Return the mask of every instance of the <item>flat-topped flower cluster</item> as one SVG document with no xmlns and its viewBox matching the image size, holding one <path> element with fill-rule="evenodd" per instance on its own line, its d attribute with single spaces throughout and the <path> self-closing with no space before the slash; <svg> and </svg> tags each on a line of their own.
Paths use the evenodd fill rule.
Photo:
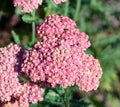
<svg viewBox="0 0 120 107">
<path fill-rule="evenodd" d="M 87 92 L 92 90 L 96 90 L 98 88 L 99 84 L 99 78 L 100 80 L 102 74 L 102 70 L 100 66 L 99 61 L 96 59 L 91 55 L 85 53 L 84 51 L 91 45 L 89 39 L 88 35 L 78 30 L 76 23 L 69 18 L 68 17 L 55 15 L 54 14 L 49 16 L 45 19 L 45 20 L 41 25 L 37 26 L 37 32 L 38 36 L 40 39 L 34 46 L 34 47 L 27 50 L 25 50 L 20 46 L 15 44 L 11 44 L 4 48 L 0 48 L 0 101 L 3 103 L 8 102 L 12 100 L 17 100 L 19 105 L 22 107 L 28 107 L 30 102 L 31 103 L 35 103 L 38 101 L 42 101 L 43 99 L 42 95 L 44 91 L 43 90 L 44 85 L 48 84 L 50 87 L 55 88 L 57 84 L 61 85 L 63 88 L 67 88 L 68 86 L 72 86 L 76 85 L 80 88 L 79 89 Z M 31 79 L 31 82 L 28 82 L 23 85 L 19 82 L 18 76 L 20 76 L 21 72 L 22 73 Z"/>
<path fill-rule="evenodd" d="M 38 87 L 36 84 L 28 83 L 26 83 L 23 85 L 20 83 L 18 77 L 20 72 L 17 70 L 20 70 L 19 65 L 21 62 L 21 56 L 23 52 L 23 48 L 21 46 L 14 44 L 11 43 L 11 44 L 4 48 L 0 48 L 0 103 L 5 104 L 3 103 L 10 102 L 16 100 L 17 104 L 20 107 L 29 107 L 29 103 L 36 103 L 38 101 L 42 101 L 43 99 L 42 95 L 44 92 L 43 88 Z M 1 105 L 0 107 L 3 106 L 0 104 Z"/>
<path fill-rule="evenodd" d="M 22 10 L 26 13 L 29 13 L 33 11 L 33 10 L 38 8 L 40 4 L 41 5 L 43 1 L 44 0 L 14 0 L 13 2 L 15 7 L 19 7 L 23 9 Z M 53 0 L 53 2 L 57 3 L 55 4 L 61 4 L 59 3 L 64 2 L 67 0 Z"/>
</svg>

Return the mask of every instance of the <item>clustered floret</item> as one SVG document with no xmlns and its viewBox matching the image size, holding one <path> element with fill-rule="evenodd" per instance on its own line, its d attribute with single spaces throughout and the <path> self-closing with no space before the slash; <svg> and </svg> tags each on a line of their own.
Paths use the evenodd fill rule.
<svg viewBox="0 0 120 107">
<path fill-rule="evenodd" d="M 99 63 L 98 60 L 94 59 L 94 57 L 84 52 L 90 45 L 90 43 L 88 39 L 88 35 L 78 30 L 76 25 L 74 21 L 73 21 L 67 17 L 55 15 L 51 15 L 46 18 L 46 19 L 43 24 L 39 25 L 37 28 L 37 33 L 41 40 L 36 43 L 33 50 L 30 51 L 26 53 L 24 57 L 24 61 L 22 65 L 22 72 L 26 73 L 31 79 L 35 82 L 39 80 L 48 83 L 53 87 L 54 87 L 58 84 L 65 88 L 76 84 L 79 86 L 80 90 L 89 91 L 97 88 L 99 84 L 99 80 L 102 74 L 102 71 Z"/>
<path fill-rule="evenodd" d="M 41 5 L 42 4 L 42 0 L 14 0 L 14 6 L 17 7 L 21 7 L 22 9 L 25 13 L 29 13 L 33 11 L 33 10 L 38 8 L 40 4 Z"/>
<path fill-rule="evenodd" d="M 19 107 L 29 107 L 29 103 L 37 103 L 39 101 L 43 101 L 43 97 L 42 96 L 44 92 L 44 90 L 37 85 L 35 84 L 30 83 L 26 83 L 22 86 L 24 87 L 20 90 L 22 90 L 21 94 L 19 94 L 19 96 L 18 103 Z"/>
<path fill-rule="evenodd" d="M 24 50 L 21 46 L 17 45 L 11 44 L 4 48 L 0 48 L 0 103 L 6 103 L 10 105 L 13 103 L 7 103 L 8 102 L 12 102 L 10 101 L 14 100 L 14 104 L 19 106 L 17 107 L 29 107 L 29 103 L 35 103 L 38 101 L 42 101 L 43 99 L 42 94 L 43 96 L 44 91 L 42 87 L 46 85 L 48 85 L 53 88 L 57 87 L 56 86 L 56 85 L 60 85 L 64 88 L 75 85 L 78 85 L 79 89 L 87 92 L 92 90 L 96 90 L 98 88 L 99 84 L 99 78 L 100 80 L 102 74 L 102 70 L 100 66 L 99 61 L 96 59 L 91 55 L 85 53 L 85 51 L 90 45 L 89 39 L 87 35 L 83 32 L 80 32 L 75 23 L 75 22 L 68 18 L 69 17 L 54 15 L 55 14 L 48 16 L 42 24 L 37 27 L 37 32 L 38 36 L 40 39 L 34 46 L 34 47 L 27 50 Z M 23 75 L 28 77 L 32 80 L 22 85 L 19 81 L 18 77 L 22 76 Z"/>
<path fill-rule="evenodd" d="M 10 101 L 12 96 L 14 96 L 15 92 L 16 92 L 21 88 L 21 84 L 19 83 L 18 74 L 16 71 L 15 67 L 17 63 L 17 59 L 16 57 L 18 53 L 19 51 L 20 53 L 21 48 L 20 46 L 11 44 L 9 45 L 8 46 L 4 48 L 0 48 L 0 101 L 3 101 L 1 102 L 6 101 L 4 102 Z"/>
<path fill-rule="evenodd" d="M 52 15 L 51 15 L 45 19 L 44 23 L 38 26 L 37 29 L 37 33 L 39 37 L 46 37 L 48 41 L 48 37 L 49 38 L 52 40 L 50 41 L 54 41 L 53 44 L 57 41 L 54 40 L 57 39 L 59 40 L 59 38 L 62 42 L 62 39 L 69 42 L 70 45 L 76 44 L 80 47 L 78 48 L 83 48 L 81 49 L 85 50 L 90 46 L 90 42 L 88 40 L 88 34 L 87 36 L 84 32 L 80 32 L 78 28 L 77 27 L 76 23 L 74 21 L 67 17 L 59 16 L 54 14 Z"/>
<path fill-rule="evenodd" d="M 42 67 L 42 65 L 41 61 L 43 60 L 42 55 L 42 53 L 37 53 L 39 52 L 35 49 L 28 49 L 30 50 L 26 50 L 23 56 L 23 58 L 24 62 L 23 62 L 21 67 L 21 71 L 26 73 L 31 79 L 32 81 L 36 82 L 38 80 L 45 81 L 45 77 L 44 70 Z"/>
<path fill-rule="evenodd" d="M 13 2 L 15 7 L 21 7 L 22 9 L 25 13 L 29 13 L 33 11 L 33 10 L 38 8 L 40 4 L 41 5 L 43 1 L 44 0 L 14 0 Z M 57 4 L 58 4 L 62 2 L 65 2 L 67 0 L 52 0 Z"/>
<path fill-rule="evenodd" d="M 55 15 L 54 14 L 47 17 L 43 23 L 37 27 L 37 33 L 40 40 L 35 44 L 33 48 L 26 50 L 21 46 L 16 44 L 11 44 L 3 48 L 0 48 L 0 106 L 5 106 L 20 107 L 29 107 L 29 103 L 36 103 L 39 101 L 43 101 L 43 96 L 44 92 L 43 86 L 47 85 L 53 88 L 57 85 L 61 85 L 64 89 L 70 86 L 78 85 L 79 89 L 87 92 L 92 90 L 96 90 L 98 88 L 100 79 L 102 74 L 102 70 L 100 66 L 99 61 L 91 55 L 85 53 L 85 50 L 91 45 L 89 39 L 88 35 L 83 32 L 79 31 L 75 22 L 68 17 Z M 14 7 L 21 7 L 23 11 L 27 13 L 31 12 L 36 9 L 42 4 L 43 0 L 14 0 Z M 23 75 L 28 77 L 32 80 L 23 84 L 20 83 L 19 79 Z M 52 0 L 57 4 L 67 1 L 65 0 Z"/>
<path fill-rule="evenodd" d="M 42 95 L 43 93 L 43 89 L 38 87 L 38 86 L 33 84 L 27 83 L 23 85 L 20 83 L 18 78 L 19 74 L 18 70 L 19 66 L 19 60 L 21 64 L 21 59 L 20 55 L 22 55 L 23 49 L 22 47 L 18 45 L 11 44 L 4 48 L 0 48 L 0 102 L 4 103 L 11 102 L 13 100 L 15 100 L 19 106 L 20 107 L 29 107 L 29 103 L 36 103 L 38 101 L 42 101 L 43 99 Z"/>
<path fill-rule="evenodd" d="M 78 70 L 79 69 L 76 80 L 76 84 L 77 84 L 80 90 L 83 90 L 87 92 L 91 90 L 96 90 L 98 88 L 99 84 L 99 79 L 100 79 L 102 74 L 102 70 L 100 66 L 99 61 L 93 57 L 94 56 L 87 54 L 85 54 L 81 57 L 83 57 L 82 60 L 82 64 L 83 65 L 79 66 Z"/>
</svg>

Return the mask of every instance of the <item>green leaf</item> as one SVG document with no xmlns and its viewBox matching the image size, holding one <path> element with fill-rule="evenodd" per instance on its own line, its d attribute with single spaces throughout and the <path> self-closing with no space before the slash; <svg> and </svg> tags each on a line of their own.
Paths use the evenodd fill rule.
<svg viewBox="0 0 120 107">
<path fill-rule="evenodd" d="M 52 101 L 44 101 L 40 103 L 43 103 L 41 104 L 45 106 L 44 107 L 65 107 L 63 103 Z M 39 107 L 43 107 L 44 106 L 37 106 Z"/>
<path fill-rule="evenodd" d="M 108 45 L 116 42 L 116 40 L 120 39 L 120 36 L 116 35 L 112 35 L 114 36 L 104 37 L 99 38 L 99 40 L 97 40 L 94 44 L 95 49 L 96 48 L 101 47 L 108 46 Z"/>
<path fill-rule="evenodd" d="M 17 44 L 21 44 L 19 36 L 15 33 L 16 32 L 12 30 L 11 32 L 15 43 Z"/>
<path fill-rule="evenodd" d="M 39 107 L 38 104 L 32 104 L 28 107 Z"/>
<path fill-rule="evenodd" d="M 32 80 L 28 77 L 25 77 L 19 76 L 19 80 L 21 84 L 23 84 L 30 81 Z"/>
<path fill-rule="evenodd" d="M 59 101 L 60 97 L 59 94 L 55 93 L 53 90 L 49 90 L 49 91 L 45 97 L 46 100 L 49 101 Z"/>
<path fill-rule="evenodd" d="M 69 107 L 87 107 L 91 104 L 87 102 L 82 99 L 80 100 L 72 100 L 71 102 L 71 106 Z"/>
<path fill-rule="evenodd" d="M 22 20 L 26 23 L 31 23 L 36 20 L 34 19 L 36 18 L 34 18 L 30 15 L 26 14 L 22 16 Z"/>
<path fill-rule="evenodd" d="M 56 87 L 56 91 L 59 95 L 63 95 L 65 92 L 65 90 L 61 87 L 63 86 L 57 85 Z"/>
<path fill-rule="evenodd" d="M 23 15 L 24 13 L 21 8 L 17 7 L 15 10 L 15 13 L 18 15 Z"/>
</svg>

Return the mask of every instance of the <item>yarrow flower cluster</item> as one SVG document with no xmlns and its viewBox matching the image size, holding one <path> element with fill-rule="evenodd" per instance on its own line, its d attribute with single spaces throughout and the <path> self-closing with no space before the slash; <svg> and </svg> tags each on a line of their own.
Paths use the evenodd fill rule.
<svg viewBox="0 0 120 107">
<path fill-rule="evenodd" d="M 38 101 L 42 101 L 43 99 L 42 95 L 44 91 L 43 90 L 43 89 L 38 87 L 38 86 L 33 84 L 33 85 L 29 83 L 25 83 L 24 85 L 21 85 L 18 78 L 19 74 L 19 70 L 18 72 L 19 67 L 19 63 L 21 63 L 21 59 L 20 55 L 22 55 L 23 49 L 22 47 L 18 45 L 11 44 L 4 48 L 0 48 L 0 102 L 3 103 L 12 102 L 10 101 L 15 100 L 19 106 L 20 107 L 29 107 L 29 103 L 36 103 Z"/>
<path fill-rule="evenodd" d="M 42 4 L 42 0 L 14 0 L 14 6 L 17 7 L 21 7 L 22 9 L 25 13 L 29 13 L 33 11 L 33 10 L 38 8 L 40 4 L 41 5 Z"/>
<path fill-rule="evenodd" d="M 41 5 L 43 1 L 44 0 L 14 0 L 13 2 L 15 7 L 21 7 L 22 9 L 25 13 L 29 13 L 33 11 L 33 10 L 38 8 L 40 4 Z M 57 4 L 58 4 L 62 2 L 65 2 L 67 0 L 52 0 Z"/>
<path fill-rule="evenodd" d="M 75 22 L 69 18 L 64 16 L 60 16 L 53 14 L 55 15 L 51 15 L 45 19 L 47 20 L 44 21 L 44 23 L 37 27 L 37 33 L 39 37 L 46 37 L 48 41 L 48 38 L 52 40 L 50 41 L 54 43 L 51 44 L 57 43 L 55 42 L 58 40 L 62 41 L 62 39 L 69 42 L 69 45 L 72 45 L 77 44 L 79 47 L 80 48 L 84 50 L 85 50 L 90 46 L 90 42 L 88 40 L 88 34 L 87 36 L 84 32 L 80 32 L 78 28 L 77 30 L 77 26 Z M 57 40 L 55 41 L 56 38 Z"/>
<path fill-rule="evenodd" d="M 88 34 L 87 36 L 84 32 L 80 32 L 78 28 L 77 27 L 76 23 L 69 18 L 68 17 L 55 15 L 54 14 L 49 16 L 48 16 L 42 24 L 37 27 L 37 32 L 38 36 L 40 39 L 34 46 L 34 47 L 26 50 L 21 46 L 19 45 L 11 44 L 6 47 L 2 48 L 0 48 L 0 103 L 1 103 L 7 106 L 8 105 L 22 107 L 29 107 L 30 102 L 31 103 L 37 103 L 38 101 L 42 101 L 43 99 L 42 94 L 43 96 L 44 91 L 42 87 L 46 85 L 50 86 L 51 87 L 55 89 L 56 85 L 60 85 L 64 88 L 71 86 L 78 85 L 79 89 L 87 92 L 92 90 L 96 90 L 98 88 L 100 79 L 102 74 L 102 70 L 100 66 L 99 61 L 96 59 L 91 55 L 85 53 L 84 51 L 91 45 L 89 40 Z M 22 85 L 19 80 L 20 75 L 21 76 L 27 76 L 32 80 Z M 10 102 L 14 101 L 14 103 Z"/>
<path fill-rule="evenodd" d="M 33 47 L 25 50 L 21 45 L 14 44 L 12 43 L 4 48 L 0 48 L 0 107 L 29 107 L 29 103 L 36 103 L 43 100 L 44 89 L 41 87 L 48 86 L 54 88 L 58 85 L 60 85 L 64 88 L 71 86 L 78 85 L 79 89 L 87 92 L 92 90 L 96 90 L 98 88 L 100 79 L 102 74 L 102 70 L 100 66 L 99 61 L 91 55 L 85 53 L 85 51 L 91 44 L 88 35 L 83 32 L 79 31 L 75 22 L 69 18 L 64 16 L 60 16 L 54 14 L 47 17 L 43 23 L 37 26 L 36 30 L 37 34 L 40 39 Z M 38 8 L 42 4 L 43 0 L 14 0 L 14 7 L 21 7 L 25 13 L 29 13 Z M 26 77 L 30 79 L 30 81 L 25 82 L 21 85 L 20 79 L 22 78 L 26 79 Z M 67 0 L 52 0 L 57 4 L 58 4 Z"/>
<path fill-rule="evenodd" d="M 8 102 L 3 105 L 3 107 L 29 107 L 29 103 L 37 103 L 39 101 L 43 101 L 43 99 L 42 95 L 44 92 L 44 90 L 43 89 L 38 87 L 38 85 L 27 83 L 23 85 L 21 89 L 20 91 L 19 89 L 20 93 L 16 96 L 16 99 L 14 99 L 15 101 Z"/>
<path fill-rule="evenodd" d="M 88 39 L 88 35 L 78 30 L 76 25 L 75 22 L 68 18 L 69 17 L 54 15 L 49 15 L 42 24 L 37 27 L 37 32 L 38 36 L 42 39 L 40 41 L 36 43 L 33 49 L 31 49 L 24 54 L 24 61 L 22 64 L 22 69 L 21 71 L 25 73 L 35 82 L 39 80 L 43 82 L 48 83 L 53 87 L 54 87 L 58 84 L 59 84 L 65 88 L 69 86 L 75 85 L 75 84 L 79 86 L 80 90 L 89 91 L 94 89 L 95 91 L 99 85 L 99 80 L 102 74 L 102 71 L 99 63 L 97 59 L 96 59 L 91 55 L 87 54 L 84 52 L 90 45 L 90 43 Z"/>
<path fill-rule="evenodd" d="M 29 103 L 37 103 L 39 101 L 43 101 L 43 97 L 42 96 L 44 92 L 45 91 L 41 88 L 39 88 L 39 86 L 35 84 L 25 83 L 21 89 L 22 92 L 18 95 L 19 99 L 17 100 L 19 107 L 29 107 Z"/>
<path fill-rule="evenodd" d="M 17 45 L 10 44 L 10 45 L 4 48 L 0 48 L 0 101 L 4 102 L 4 101 L 6 102 L 11 100 L 11 98 L 15 93 L 16 92 L 19 90 L 20 90 L 21 86 L 20 82 L 19 84 L 18 73 L 17 74 L 16 69 L 15 67 L 17 63 L 17 55 L 19 51 L 20 53 L 21 47 Z"/>
<path fill-rule="evenodd" d="M 96 59 L 91 55 L 87 54 L 84 52 L 90 45 L 89 39 L 87 35 L 83 32 L 80 32 L 75 23 L 75 22 L 68 18 L 69 17 L 54 15 L 49 15 L 42 24 L 37 27 L 37 32 L 38 36 L 40 39 L 34 46 L 34 47 L 27 50 L 25 50 L 19 45 L 17 45 L 11 44 L 4 48 L 0 48 L 0 102 L 4 103 L 9 102 L 10 102 L 14 99 L 15 103 L 13 104 L 16 104 L 20 107 L 29 107 L 29 103 L 35 103 L 38 101 L 42 101 L 43 99 L 42 95 L 45 91 L 39 86 L 43 86 L 47 84 L 52 87 L 56 87 L 57 84 L 61 85 L 63 88 L 67 88 L 69 86 L 78 85 L 79 89 L 87 92 L 88 91 L 95 90 L 98 88 L 99 84 L 99 78 L 100 80 L 102 74 L 102 70 L 100 66 L 99 61 Z M 23 85 L 19 82 L 18 76 L 23 73 L 27 76 L 33 81 L 32 83 L 28 82 Z M 7 103 L 8 105 L 13 103 Z"/>
<path fill-rule="evenodd" d="M 82 60 L 82 64 L 83 65 L 79 66 L 78 70 L 79 69 L 76 80 L 76 84 L 77 84 L 80 90 L 83 90 L 87 92 L 94 89 L 95 90 L 98 88 L 99 84 L 99 79 L 100 79 L 102 74 L 102 70 L 100 66 L 99 61 L 92 56 L 93 55 L 86 54 L 84 55 L 83 56 Z"/>
</svg>

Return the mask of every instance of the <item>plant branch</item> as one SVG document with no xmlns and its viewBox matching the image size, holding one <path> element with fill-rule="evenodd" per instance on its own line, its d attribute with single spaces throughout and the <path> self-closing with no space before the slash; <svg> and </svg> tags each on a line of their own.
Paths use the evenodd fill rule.
<svg viewBox="0 0 120 107">
<path fill-rule="evenodd" d="M 77 20 L 79 13 L 81 5 L 81 0 L 77 0 L 76 4 L 75 15 L 74 17 L 74 21 L 78 21 Z"/>
</svg>

